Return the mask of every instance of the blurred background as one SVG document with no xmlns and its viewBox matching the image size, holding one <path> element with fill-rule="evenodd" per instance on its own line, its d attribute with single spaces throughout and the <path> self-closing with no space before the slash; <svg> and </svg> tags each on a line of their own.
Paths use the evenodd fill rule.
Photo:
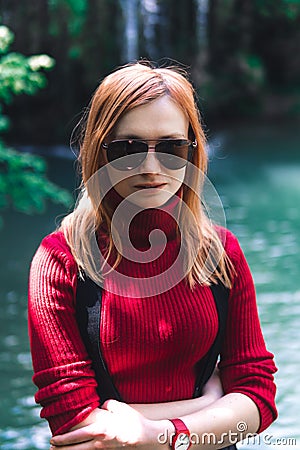
<svg viewBox="0 0 300 450">
<path fill-rule="evenodd" d="M 190 73 L 197 93 L 208 140 L 207 150 L 210 158 L 209 176 L 223 201 L 228 226 L 239 238 L 254 276 L 262 325 L 268 348 L 274 353 L 279 370 L 277 374 L 279 419 L 259 439 L 244 443 L 240 447 L 250 449 L 283 448 L 300 449 L 299 413 L 300 327 L 300 59 L 300 2 L 296 0 L 77 0 L 0 0 L 0 336 L 0 448 L 7 450 L 17 449 L 36 450 L 47 449 L 50 435 L 46 424 L 39 417 L 39 408 L 34 403 L 35 387 L 31 383 L 32 371 L 27 334 L 26 297 L 28 272 L 30 261 L 42 237 L 51 232 L 72 207 L 79 181 L 76 171 L 75 158 L 69 144 L 71 134 L 99 81 L 119 65 L 145 57 L 162 65 L 179 61 Z"/>
</svg>

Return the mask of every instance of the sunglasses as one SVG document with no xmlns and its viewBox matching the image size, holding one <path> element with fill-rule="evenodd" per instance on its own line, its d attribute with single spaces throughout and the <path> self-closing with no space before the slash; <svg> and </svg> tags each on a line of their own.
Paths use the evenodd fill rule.
<svg viewBox="0 0 300 450">
<path fill-rule="evenodd" d="M 128 139 L 126 140 L 115 140 L 107 144 L 103 142 L 102 147 L 106 150 L 108 162 L 116 169 L 122 171 L 135 169 L 141 165 L 146 158 L 149 150 L 149 143 L 154 141 L 139 140 L 137 139 Z M 194 151 L 197 146 L 197 142 L 184 139 L 163 139 L 157 140 L 154 147 L 158 161 L 167 169 L 176 170 L 186 167 L 187 161 L 191 161 Z"/>
</svg>

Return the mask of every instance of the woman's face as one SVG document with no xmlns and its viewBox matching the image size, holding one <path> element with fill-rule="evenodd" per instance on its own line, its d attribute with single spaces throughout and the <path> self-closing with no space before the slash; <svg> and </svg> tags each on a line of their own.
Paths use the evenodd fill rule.
<svg viewBox="0 0 300 450">
<path fill-rule="evenodd" d="M 112 185 L 118 193 L 120 195 L 125 198 L 133 194 L 129 199 L 133 203 L 143 208 L 155 208 L 160 206 L 167 202 L 180 188 L 185 176 L 186 167 L 174 170 L 164 167 L 159 161 L 155 155 L 154 144 L 161 139 L 188 139 L 188 133 L 189 123 L 188 119 L 183 112 L 170 97 L 166 95 L 151 102 L 145 105 L 139 106 L 128 112 L 120 119 L 114 133 L 114 140 L 138 139 L 151 141 L 147 155 L 143 162 L 136 168 L 125 171 L 120 171 L 108 164 L 107 167 L 110 180 Z"/>
</svg>

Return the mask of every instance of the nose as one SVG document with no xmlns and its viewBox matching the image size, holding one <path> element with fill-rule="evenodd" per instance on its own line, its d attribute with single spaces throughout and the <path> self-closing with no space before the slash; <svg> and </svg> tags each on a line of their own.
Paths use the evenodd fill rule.
<svg viewBox="0 0 300 450">
<path fill-rule="evenodd" d="M 155 154 L 155 148 L 149 146 L 147 155 L 144 161 L 143 162 L 139 167 L 139 172 L 142 173 L 160 173 L 161 171 L 161 167 L 160 163 Z"/>
</svg>

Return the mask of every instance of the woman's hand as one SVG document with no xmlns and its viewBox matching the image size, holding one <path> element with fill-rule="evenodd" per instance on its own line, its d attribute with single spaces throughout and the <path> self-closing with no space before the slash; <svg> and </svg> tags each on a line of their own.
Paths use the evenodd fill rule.
<svg viewBox="0 0 300 450">
<path fill-rule="evenodd" d="M 168 431 L 173 432 L 171 423 L 166 419 L 169 417 L 177 417 L 197 412 L 211 404 L 223 396 L 223 391 L 218 369 L 215 369 L 214 373 L 205 385 L 203 389 L 203 396 L 195 399 L 186 400 L 175 402 L 156 404 L 137 404 L 131 406 L 115 400 L 109 400 L 103 404 L 102 408 L 94 410 L 88 417 L 88 418 L 71 431 L 65 434 L 53 437 L 50 442 L 53 446 L 59 450 L 90 450 L 98 448 L 118 448 L 126 446 L 135 446 L 144 450 L 148 448 L 153 450 L 156 448 L 163 450 L 162 444 L 158 444 L 158 437 L 160 433 Z"/>
<path fill-rule="evenodd" d="M 66 450 L 85 450 L 115 448 L 120 448 L 126 446 L 131 446 L 140 447 L 144 449 L 151 448 L 153 449 L 159 445 L 162 447 L 158 442 L 158 435 L 167 427 L 173 426 L 169 421 L 154 421 L 148 419 L 127 404 L 119 402 L 115 400 L 109 400 L 102 405 L 102 409 L 95 410 L 84 423 L 88 423 L 80 428 L 76 429 L 65 434 L 53 437 L 50 442 L 53 449 Z"/>
<path fill-rule="evenodd" d="M 203 388 L 202 394 L 206 397 L 212 401 L 215 401 L 222 397 L 224 394 L 220 376 L 219 370 L 216 366 L 213 373 Z"/>
</svg>

